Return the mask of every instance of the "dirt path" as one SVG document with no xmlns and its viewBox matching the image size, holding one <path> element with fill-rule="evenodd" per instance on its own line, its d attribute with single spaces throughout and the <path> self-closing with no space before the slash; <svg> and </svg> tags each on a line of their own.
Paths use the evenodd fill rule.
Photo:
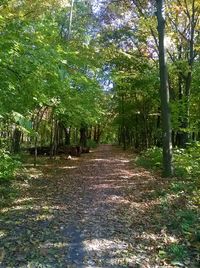
<svg viewBox="0 0 200 268">
<path fill-rule="evenodd" d="M 1 262 L 0 267 L 79 267 L 116 267 L 170 267 L 163 264 L 157 259 L 158 246 L 163 240 L 165 236 L 163 232 L 157 233 L 154 219 L 150 217 L 152 207 L 156 205 L 156 200 L 149 199 L 149 193 L 156 181 L 148 172 L 142 169 L 134 168 L 133 155 L 109 145 L 103 145 L 91 153 L 74 159 L 54 161 L 50 160 L 36 170 L 30 168 L 30 173 L 34 173 L 31 179 L 23 182 L 22 196 L 9 208 L 3 209 L 0 224 L 1 230 L 0 234 L 1 242 Z"/>
</svg>

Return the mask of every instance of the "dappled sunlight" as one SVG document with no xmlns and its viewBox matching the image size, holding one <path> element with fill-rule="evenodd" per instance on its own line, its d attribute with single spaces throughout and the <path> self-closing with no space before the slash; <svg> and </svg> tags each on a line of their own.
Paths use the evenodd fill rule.
<svg viewBox="0 0 200 268">
<path fill-rule="evenodd" d="M 27 208 L 24 206 L 20 206 L 18 205 L 14 207 L 4 208 L 1 210 L 1 213 L 7 213 L 9 211 L 19 210 L 23 210 Z"/>
<path fill-rule="evenodd" d="M 63 166 L 65 167 L 60 167 L 61 171 L 63 169 L 76 169 L 78 167 L 76 166 Z"/>
<path fill-rule="evenodd" d="M 50 215 L 46 214 L 48 215 L 42 214 L 44 215 L 37 215 L 35 219 L 37 221 L 44 220 L 42 221 L 51 220 L 55 217 L 53 215 L 49 214 Z"/>
<path fill-rule="evenodd" d="M 8 234 L 5 232 L 0 230 L 0 239 L 6 236 Z"/>
<path fill-rule="evenodd" d="M 113 159 L 101 158 L 95 158 L 88 161 L 93 162 L 98 162 L 113 163 L 121 163 L 119 162 L 124 163 L 129 163 L 130 161 L 129 160 L 121 159 L 116 159 L 118 158 Z"/>
<path fill-rule="evenodd" d="M 36 211 L 44 211 L 48 212 L 52 211 L 51 212 L 55 210 L 66 210 L 66 204 L 65 206 L 59 205 L 55 206 L 51 205 L 52 206 L 42 205 L 32 204 L 28 205 L 27 204 L 23 205 L 16 205 L 14 206 L 1 209 L 1 213 L 5 213 L 14 211 L 18 211 L 23 210 L 21 211 L 31 210 L 29 209 Z"/>
<path fill-rule="evenodd" d="M 87 263 L 92 265 L 89 267 L 139 267 L 140 264 L 142 268 L 143 267 L 151 267 L 146 265 L 149 258 L 144 248 L 138 243 L 137 245 L 133 245 L 129 243 L 122 240 L 116 238 L 111 240 L 112 239 L 106 239 L 102 238 L 100 239 L 93 239 L 84 241 L 84 249 L 89 253 L 93 255 L 93 259 Z"/>
<path fill-rule="evenodd" d="M 109 184 L 96 184 L 98 185 L 94 185 L 91 187 L 89 188 L 93 190 L 106 189 L 119 189 L 123 187 L 119 185 L 112 185 L 112 186 Z"/>
<path fill-rule="evenodd" d="M 160 233 L 160 234 L 149 233 L 145 233 L 140 236 L 141 239 L 147 239 L 149 242 L 150 244 L 150 241 L 154 241 L 156 244 L 158 240 L 162 240 L 164 242 L 162 243 L 168 244 L 173 243 L 177 243 L 181 240 L 176 236 L 175 236 L 168 234 L 166 229 L 164 228 L 163 228 Z"/>
<path fill-rule="evenodd" d="M 32 167 L 33 168 L 28 168 L 26 171 L 27 174 L 32 178 L 38 178 L 43 175 L 42 171 L 39 170 L 39 169 Z"/>
<path fill-rule="evenodd" d="M 93 239 L 91 240 L 87 240 L 83 242 L 84 246 L 87 252 L 88 251 L 98 251 L 115 250 L 122 250 L 126 248 L 127 248 L 128 244 L 121 241 L 117 241 L 105 239 Z"/>
<path fill-rule="evenodd" d="M 120 159 L 120 162 L 125 163 L 130 163 L 130 160 L 124 159 Z"/>
<path fill-rule="evenodd" d="M 154 195 L 154 189 L 159 181 L 150 173 L 138 168 L 134 168 L 128 159 L 119 155 L 115 160 L 115 155 L 109 148 L 104 151 L 96 151 L 92 154 L 86 155 L 71 161 L 61 159 L 60 161 L 48 166 L 37 167 L 35 172 L 32 168 L 30 174 L 31 178 L 21 183 L 30 186 L 23 188 L 23 195 L 18 197 L 10 207 L 2 209 L 2 223 L 0 237 L 4 244 L 9 243 L 13 245 L 6 248 L 6 253 L 3 264 L 7 265 L 7 261 L 12 255 L 13 263 L 17 261 L 19 268 L 29 264 L 34 265 L 38 264 L 56 268 L 58 263 L 63 267 L 73 266 L 78 267 L 89 267 L 93 268 L 102 267 L 124 268 L 129 266 L 134 267 L 138 264 L 146 268 L 154 257 L 153 264 L 159 252 L 158 244 L 163 246 L 179 242 L 178 237 L 164 229 L 159 229 L 160 217 L 157 209 L 160 205 L 159 201 Z M 21 260 L 21 256 L 26 257 Z"/>
<path fill-rule="evenodd" d="M 26 189 L 30 188 L 30 185 L 28 181 L 24 181 L 24 182 L 20 184 L 20 187 Z M 34 176 L 34 178 L 35 178 L 35 177 Z"/>
<path fill-rule="evenodd" d="M 46 242 L 44 243 L 39 245 L 40 250 L 41 249 L 42 249 L 46 248 L 44 249 L 52 248 L 59 248 L 57 249 L 66 247 L 70 244 L 63 242 L 54 242 L 56 243 L 50 242 Z"/>
<path fill-rule="evenodd" d="M 126 199 L 121 196 L 115 195 L 110 195 L 112 196 L 108 196 L 105 200 L 104 202 L 116 204 L 130 204 L 130 201 Z"/>
<path fill-rule="evenodd" d="M 25 203 L 33 201 L 33 199 L 36 199 L 32 197 L 23 197 L 25 198 L 20 198 L 14 201 L 13 204 L 18 204 Z"/>
</svg>

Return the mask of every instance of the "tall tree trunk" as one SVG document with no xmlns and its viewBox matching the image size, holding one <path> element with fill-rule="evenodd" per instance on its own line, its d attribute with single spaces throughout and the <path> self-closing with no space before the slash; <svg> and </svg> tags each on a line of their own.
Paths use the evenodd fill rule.
<svg viewBox="0 0 200 268">
<path fill-rule="evenodd" d="M 58 154 L 57 153 L 58 146 L 59 136 L 59 123 L 57 119 L 55 121 L 55 127 L 54 142 L 54 155 Z"/>
<path fill-rule="evenodd" d="M 54 157 L 53 156 L 53 149 L 54 151 L 53 146 L 54 140 L 53 142 L 54 138 L 54 117 L 53 112 L 52 110 L 51 120 L 50 125 L 51 123 L 51 128 L 50 143 L 50 158 Z"/>
<path fill-rule="evenodd" d="M 96 143 L 97 141 L 97 126 L 95 126 L 94 129 L 93 139 Z"/>
<path fill-rule="evenodd" d="M 88 146 L 87 145 L 87 127 L 86 126 L 82 126 L 80 129 L 80 145 L 84 147 Z"/>
<path fill-rule="evenodd" d="M 118 129 L 118 144 L 120 147 L 121 143 L 121 126 L 119 126 Z"/>
<path fill-rule="evenodd" d="M 70 145 L 70 140 L 71 132 L 69 127 L 67 128 L 65 128 L 65 145 Z"/>
<path fill-rule="evenodd" d="M 70 13 L 69 21 L 68 34 L 68 39 L 72 38 L 71 37 L 72 26 L 73 12 L 74 0 L 71 0 L 71 4 Z"/>
<path fill-rule="evenodd" d="M 92 127 L 91 125 L 87 132 L 87 137 L 90 141 L 92 138 Z"/>
<path fill-rule="evenodd" d="M 17 126 L 14 130 L 13 135 L 13 146 L 12 144 L 13 149 L 13 153 L 17 153 L 16 154 L 20 152 L 20 142 L 22 133 L 18 127 Z"/>
<path fill-rule="evenodd" d="M 100 140 L 101 132 L 100 124 L 98 124 L 97 129 L 97 137 L 96 141 L 99 145 Z"/>
<path fill-rule="evenodd" d="M 166 55 L 164 43 L 165 33 L 165 24 L 164 11 L 165 1 L 163 0 L 156 0 L 157 12 L 158 31 L 159 43 L 159 58 L 160 80 L 160 86 L 161 108 L 162 123 L 163 137 L 163 176 L 168 177 L 172 176 L 173 172 L 172 163 L 172 153 L 171 130 L 171 120 L 169 104 L 169 91 L 167 73 L 166 58 L 165 60 Z"/>
<path fill-rule="evenodd" d="M 189 134 L 188 130 L 189 126 L 189 113 L 190 95 L 192 79 L 192 69 L 194 61 L 194 43 L 195 25 L 196 25 L 195 18 L 195 0 L 193 0 L 192 3 L 192 12 L 190 22 L 190 32 L 189 51 L 189 57 L 188 61 L 189 69 L 187 76 L 185 79 L 185 114 L 183 120 L 183 128 L 185 128 L 184 134 L 183 137 L 183 147 L 186 147 L 186 145 L 189 139 Z"/>
<path fill-rule="evenodd" d="M 65 143 L 63 143 L 63 138 L 64 130 L 63 126 L 59 121 L 59 140 L 58 145 L 61 146 Z"/>
<path fill-rule="evenodd" d="M 78 145 L 79 141 L 80 141 L 79 138 L 79 128 L 78 130 L 75 126 L 74 128 L 70 127 L 70 144 L 68 145 L 75 144 L 73 145 Z"/>
<path fill-rule="evenodd" d="M 44 113 L 47 111 L 48 107 L 44 107 L 44 110 L 41 109 L 43 108 L 40 108 L 36 116 L 34 124 L 35 135 L 34 144 L 34 166 L 35 168 L 37 163 L 38 149 L 38 135 L 39 127 L 43 117 Z"/>
<path fill-rule="evenodd" d="M 124 99 L 124 94 L 122 94 L 121 102 L 122 114 L 122 137 L 123 145 L 123 149 L 126 150 L 126 133 L 125 118 L 125 114 Z"/>
<path fill-rule="evenodd" d="M 134 144 L 134 148 L 137 149 L 139 148 L 139 140 L 138 125 L 139 121 L 138 120 L 138 115 L 136 112 L 135 117 L 135 135 Z"/>
</svg>

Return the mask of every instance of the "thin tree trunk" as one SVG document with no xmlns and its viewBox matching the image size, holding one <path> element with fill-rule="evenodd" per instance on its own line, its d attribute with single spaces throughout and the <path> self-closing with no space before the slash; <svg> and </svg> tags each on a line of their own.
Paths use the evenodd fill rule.
<svg viewBox="0 0 200 268">
<path fill-rule="evenodd" d="M 71 131 L 69 127 L 67 128 L 65 128 L 65 145 L 70 145 L 70 141 Z"/>
<path fill-rule="evenodd" d="M 190 109 L 189 111 L 190 95 L 192 79 L 192 70 L 195 57 L 194 48 L 194 38 L 195 34 L 196 20 L 200 19 L 199 18 L 195 19 L 195 0 L 193 0 L 192 3 L 192 12 L 190 26 L 191 34 L 190 38 L 189 51 L 190 49 L 189 56 L 189 65 L 190 71 L 189 69 L 188 75 L 186 81 L 185 93 L 186 99 L 186 114 L 185 121 L 184 123 L 186 128 L 189 128 L 189 117 Z M 189 134 L 187 129 L 185 132 L 185 144 L 187 143 L 189 139 Z"/>
<path fill-rule="evenodd" d="M 122 102 L 122 137 L 123 145 L 123 149 L 126 150 L 126 133 L 125 118 L 125 114 L 124 99 L 124 94 L 122 94 L 122 100 L 121 98 Z"/>
<path fill-rule="evenodd" d="M 99 145 L 101 134 L 101 129 L 99 124 L 98 123 L 97 130 L 97 141 L 96 141 Z"/>
<path fill-rule="evenodd" d="M 54 157 L 53 156 L 53 146 L 54 132 L 54 119 L 53 112 L 52 110 L 51 120 L 50 124 L 51 122 L 51 128 L 50 143 L 50 158 Z"/>
<path fill-rule="evenodd" d="M 38 149 L 37 151 L 38 143 L 37 145 L 38 141 L 38 132 L 40 123 L 42 120 L 43 116 L 45 112 L 48 108 L 49 107 L 45 107 L 43 111 L 42 112 L 42 108 L 40 109 L 39 110 L 36 117 L 35 126 L 35 130 L 36 134 L 34 142 L 34 167 L 36 167 L 37 161 Z"/>
<path fill-rule="evenodd" d="M 97 126 L 95 126 L 94 129 L 94 134 L 93 139 L 96 143 L 97 141 Z"/>
</svg>

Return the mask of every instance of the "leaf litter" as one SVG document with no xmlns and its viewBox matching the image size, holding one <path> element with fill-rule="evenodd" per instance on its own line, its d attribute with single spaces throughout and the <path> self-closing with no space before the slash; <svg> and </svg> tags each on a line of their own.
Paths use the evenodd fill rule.
<svg viewBox="0 0 200 268">
<path fill-rule="evenodd" d="M 167 259 L 161 256 L 166 254 L 164 250 L 167 244 L 179 241 L 179 236 L 175 234 L 168 234 L 162 223 L 161 216 L 158 209 L 160 200 L 152 197 L 156 188 L 161 187 L 164 183 L 159 175 L 155 176 L 142 168 L 138 168 L 134 163 L 135 156 L 129 151 L 125 152 L 115 146 L 107 145 L 102 145 L 89 154 L 77 158 L 67 159 L 63 157 L 56 161 L 47 159 L 37 168 L 28 168 L 29 178 L 25 181 L 25 185 L 21 182 L 21 194 L 11 205 L 2 209 L 0 223 L 0 267 L 50 267 L 54 268 L 59 267 L 113 267 L 117 268 L 130 267 L 150 268 L 157 267 L 180 267 L 180 263 L 171 264 Z M 188 264 L 183 264 L 183 267 L 196 267 L 190 260 Z"/>
</svg>

